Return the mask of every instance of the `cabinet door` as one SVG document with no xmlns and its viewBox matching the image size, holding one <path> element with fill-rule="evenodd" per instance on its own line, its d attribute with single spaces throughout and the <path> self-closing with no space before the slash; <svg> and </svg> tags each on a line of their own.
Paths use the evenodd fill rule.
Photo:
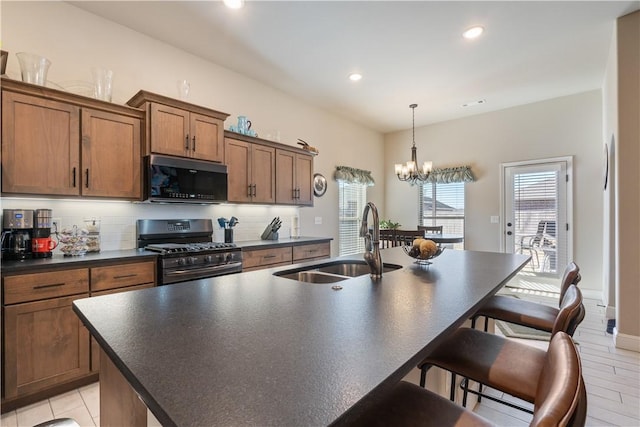
<svg viewBox="0 0 640 427">
<path fill-rule="evenodd" d="M 189 112 L 162 104 L 152 103 L 151 108 L 150 130 L 151 150 L 154 153 L 179 156 L 185 157 L 189 156 L 191 143 L 189 139 Z"/>
<path fill-rule="evenodd" d="M 202 160 L 220 162 L 224 162 L 224 133 L 223 124 L 221 120 L 207 116 L 195 113 L 190 113 L 190 147 L 192 157 Z"/>
<path fill-rule="evenodd" d="M 293 152 L 276 149 L 276 203 L 287 204 L 295 204 L 297 192 L 296 193 L 295 170 L 295 164 L 296 154 Z"/>
<path fill-rule="evenodd" d="M 42 194 L 76 196 L 80 194 L 79 185 L 79 107 L 26 95 L 2 91 L 2 191 L 8 193 Z"/>
<path fill-rule="evenodd" d="M 116 114 L 86 109 L 82 110 L 82 166 L 81 189 L 82 195 L 137 199 L 141 199 L 141 124 L 139 119 Z"/>
<path fill-rule="evenodd" d="M 252 179 L 254 187 L 254 196 L 252 201 L 258 203 L 274 203 L 276 191 L 275 178 L 275 149 L 257 144 L 253 144 L 252 155 Z"/>
<path fill-rule="evenodd" d="M 72 309 L 72 301 L 79 298 L 88 297 L 88 293 L 74 296 L 13 305 L 4 307 L 4 370 L 3 374 L 5 399 L 33 392 L 89 374 L 89 335 Z"/>
<path fill-rule="evenodd" d="M 296 204 L 303 205 L 313 206 L 313 159 L 311 155 L 297 154 L 296 159 L 295 168 L 297 195 Z"/>
<path fill-rule="evenodd" d="M 225 140 L 225 160 L 228 170 L 228 201 L 233 202 L 247 202 L 251 201 L 252 187 L 252 177 L 250 165 L 251 163 L 251 144 L 243 141 L 227 138 Z"/>
</svg>

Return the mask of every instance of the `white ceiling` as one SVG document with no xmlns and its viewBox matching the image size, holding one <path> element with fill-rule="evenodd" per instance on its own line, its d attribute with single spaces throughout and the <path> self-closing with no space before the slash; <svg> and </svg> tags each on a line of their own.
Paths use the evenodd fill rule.
<svg viewBox="0 0 640 427">
<path fill-rule="evenodd" d="M 411 128 L 411 103 L 417 103 L 416 122 L 418 126 L 600 88 L 602 84 L 615 19 L 640 8 L 640 1 L 631 1 L 510 2 L 360 1 L 247 1 L 243 10 L 229 10 L 219 1 L 92 1 L 70 2 L 78 7 L 141 32 L 279 89 L 307 102 L 382 132 Z M 485 26 L 485 34 L 474 42 L 463 39 L 460 33 L 474 25 Z M 365 77 L 355 84 L 346 77 L 355 70 Z M 462 108 L 461 104 L 480 99 L 487 100 L 484 105 Z"/>
</svg>

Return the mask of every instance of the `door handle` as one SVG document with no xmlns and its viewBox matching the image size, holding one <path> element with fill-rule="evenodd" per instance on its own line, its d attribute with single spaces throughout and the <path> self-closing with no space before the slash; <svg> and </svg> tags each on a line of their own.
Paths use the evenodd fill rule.
<svg viewBox="0 0 640 427">
<path fill-rule="evenodd" d="M 188 150 L 189 150 L 189 137 L 188 133 L 185 137 L 185 149 Z"/>
<path fill-rule="evenodd" d="M 509 221 L 507 224 L 508 227 L 511 227 L 512 225 L 511 221 L 510 223 Z"/>
<path fill-rule="evenodd" d="M 85 187 L 88 188 L 89 188 L 89 169 L 87 168 L 85 172 Z"/>
<path fill-rule="evenodd" d="M 513 234 L 511 231 L 507 231 L 507 235 L 509 235 L 509 236 Z"/>
<path fill-rule="evenodd" d="M 72 172 L 72 182 L 74 189 L 76 186 L 76 167 L 73 167 Z"/>
<path fill-rule="evenodd" d="M 192 149 L 195 153 L 196 149 L 196 136 L 194 135 L 192 139 Z"/>
</svg>

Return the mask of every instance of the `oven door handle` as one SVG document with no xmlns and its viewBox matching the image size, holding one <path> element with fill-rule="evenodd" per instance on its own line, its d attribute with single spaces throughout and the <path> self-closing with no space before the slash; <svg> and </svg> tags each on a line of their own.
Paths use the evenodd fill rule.
<svg viewBox="0 0 640 427">
<path fill-rule="evenodd" d="M 166 273 L 169 275 L 177 274 L 177 275 L 193 273 L 204 272 L 211 272 L 230 269 L 242 268 L 242 262 L 234 262 L 236 263 L 231 263 L 214 266 L 210 266 L 199 268 L 187 269 L 177 270 L 173 270 Z"/>
</svg>

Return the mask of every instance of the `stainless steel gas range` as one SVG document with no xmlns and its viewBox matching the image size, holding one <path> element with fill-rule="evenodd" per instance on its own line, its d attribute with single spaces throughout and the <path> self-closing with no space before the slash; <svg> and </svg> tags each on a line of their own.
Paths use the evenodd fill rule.
<svg viewBox="0 0 640 427">
<path fill-rule="evenodd" d="M 138 248 L 142 248 L 159 253 L 158 267 L 158 284 L 163 285 L 242 272 L 242 250 L 232 243 L 226 243 L 212 242 L 213 226 L 211 219 L 185 219 L 183 220 L 138 220 L 136 230 Z"/>
</svg>

